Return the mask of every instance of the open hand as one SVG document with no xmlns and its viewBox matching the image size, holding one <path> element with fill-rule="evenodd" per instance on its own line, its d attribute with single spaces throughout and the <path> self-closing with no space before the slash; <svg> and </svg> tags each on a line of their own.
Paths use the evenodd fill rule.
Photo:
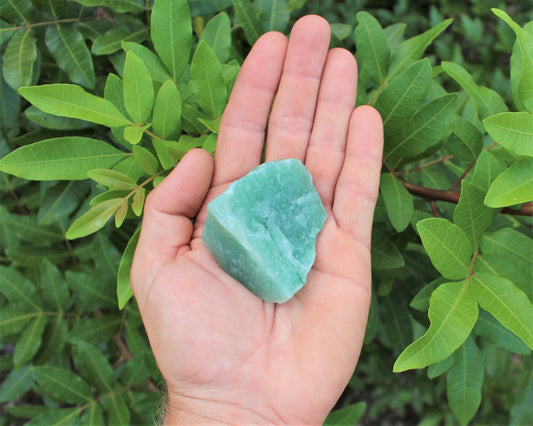
<svg viewBox="0 0 533 426">
<path fill-rule="evenodd" d="M 142 229 L 132 268 L 132 285 L 158 365 L 167 383 L 169 400 L 166 423 L 315 424 L 322 423 L 345 387 L 353 372 L 362 346 L 371 296 L 370 239 L 373 213 L 378 191 L 383 135 L 381 119 L 373 108 L 365 106 L 355 109 L 357 71 L 354 55 L 343 49 L 329 49 L 330 25 L 319 16 L 306 16 L 295 23 L 289 40 L 281 33 L 269 32 L 259 39 L 244 62 L 221 122 L 214 162 L 208 153 L 199 149 L 190 151 L 170 174 L 147 198 Z M 266 138 L 266 161 L 297 157 L 307 166 L 329 216 L 318 238 L 316 261 L 308 276 L 308 282 L 292 299 L 283 304 L 266 303 L 255 296 L 221 269 L 201 241 L 207 203 L 260 163 Z"/>
</svg>

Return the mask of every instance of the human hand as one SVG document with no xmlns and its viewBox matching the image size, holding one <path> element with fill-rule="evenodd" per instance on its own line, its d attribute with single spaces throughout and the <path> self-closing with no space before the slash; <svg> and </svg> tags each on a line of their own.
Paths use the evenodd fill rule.
<svg viewBox="0 0 533 426">
<path fill-rule="evenodd" d="M 254 46 L 242 67 L 221 122 L 214 162 L 204 150 L 191 150 L 164 181 L 150 193 L 145 206 L 143 225 L 132 268 L 131 281 L 157 363 L 167 383 L 169 403 L 166 423 L 309 424 L 322 423 L 344 389 L 354 370 L 363 341 L 371 296 L 370 241 L 373 212 L 377 196 L 383 139 L 381 119 L 375 110 L 366 106 L 355 109 L 357 70 L 353 55 L 344 49 L 329 49 L 330 29 L 326 20 L 316 16 L 305 16 L 294 25 L 289 42 L 284 35 L 274 32 L 263 35 Z M 283 304 L 265 303 L 220 269 L 200 239 L 208 202 L 260 163 L 266 132 L 266 161 L 288 158 L 300 158 L 312 175 L 314 183 L 329 216 L 317 240 L 317 255 L 306 284 L 292 299 Z"/>
</svg>

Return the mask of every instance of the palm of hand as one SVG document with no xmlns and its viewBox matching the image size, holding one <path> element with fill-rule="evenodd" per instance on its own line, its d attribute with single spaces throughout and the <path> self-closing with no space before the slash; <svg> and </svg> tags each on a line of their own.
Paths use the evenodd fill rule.
<svg viewBox="0 0 533 426">
<path fill-rule="evenodd" d="M 259 40 L 243 66 L 222 121 L 218 140 L 214 174 L 211 158 L 204 152 L 196 150 L 188 154 L 172 174 L 151 193 L 146 205 L 143 227 L 132 271 L 132 284 L 158 365 L 167 382 L 170 403 L 177 416 L 195 416 L 231 422 L 314 423 L 323 421 L 344 388 L 354 369 L 362 343 L 370 299 L 370 230 L 379 174 L 382 137 L 379 116 L 371 108 L 359 108 L 354 113 L 356 70 L 352 55 L 337 48 L 328 53 L 329 27 L 319 17 L 305 17 L 295 25 L 288 48 L 286 38 L 272 32 Z M 200 240 L 207 203 L 259 162 L 271 103 L 277 89 L 276 100 L 270 116 L 266 160 L 295 157 L 305 161 L 329 215 L 317 241 L 317 258 L 304 287 L 292 300 L 280 305 L 263 302 L 222 271 Z"/>
</svg>

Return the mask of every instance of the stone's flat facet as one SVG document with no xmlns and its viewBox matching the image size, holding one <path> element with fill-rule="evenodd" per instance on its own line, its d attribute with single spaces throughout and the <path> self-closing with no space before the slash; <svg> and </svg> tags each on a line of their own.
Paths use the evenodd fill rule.
<svg viewBox="0 0 533 426">
<path fill-rule="evenodd" d="M 224 271 L 237 280 L 257 296 L 268 302 L 282 303 L 290 299 L 306 283 L 307 275 L 315 260 L 315 248 L 317 236 L 324 224 L 327 215 L 320 198 L 312 182 L 312 177 L 304 165 L 297 158 L 267 162 L 255 168 L 247 175 L 231 184 L 222 194 L 209 203 L 207 219 L 202 234 L 202 240 Z"/>
</svg>

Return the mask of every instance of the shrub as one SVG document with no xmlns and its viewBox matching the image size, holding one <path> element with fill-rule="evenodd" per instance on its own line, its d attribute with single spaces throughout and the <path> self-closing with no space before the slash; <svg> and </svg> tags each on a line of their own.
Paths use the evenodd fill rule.
<svg viewBox="0 0 533 426">
<path fill-rule="evenodd" d="M 372 244 L 374 292 L 365 345 L 358 370 L 328 423 L 354 422 L 366 409 L 362 399 L 368 404 L 363 422 L 390 418 L 434 424 L 472 421 L 521 424 L 531 417 L 533 327 L 532 240 L 528 235 L 533 211 L 533 24 L 520 26 L 502 9 L 493 9 L 495 30 L 485 37 L 483 22 L 442 2 L 430 2 L 429 19 L 398 1 L 392 13 L 380 7 L 362 12 L 363 1 L 349 1 L 344 4 L 299 0 L 259 1 L 239 0 L 73 1 L 15 0 L 0 4 L 0 158 L 0 334 L 2 343 L 0 401 L 4 403 L 2 425 L 31 419 L 30 424 L 81 423 L 151 423 L 160 402 L 162 380 L 147 342 L 129 284 L 129 272 L 145 198 L 190 148 L 199 147 L 214 152 L 219 121 L 241 63 L 251 45 L 264 31 L 287 31 L 294 20 L 304 12 L 320 12 L 332 21 L 333 45 L 355 47 L 360 71 L 357 103 L 370 103 L 381 112 L 385 126 L 384 162 Z M 486 75 L 487 66 L 512 50 L 510 65 Z M 475 52 L 480 51 L 477 64 L 470 65 L 463 53 Z M 459 25 L 443 19 L 446 13 L 459 15 Z M 469 50 L 463 51 L 462 40 L 470 42 Z M 483 2 L 473 2 L 482 14 Z"/>
</svg>

